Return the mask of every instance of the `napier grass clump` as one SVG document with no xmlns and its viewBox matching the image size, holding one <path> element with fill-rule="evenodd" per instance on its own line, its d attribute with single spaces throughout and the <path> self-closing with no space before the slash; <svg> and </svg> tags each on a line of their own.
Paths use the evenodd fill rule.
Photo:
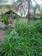
<svg viewBox="0 0 42 56">
<path fill-rule="evenodd" d="M 1 45 L 0 50 L 0 56 L 42 56 L 42 20 L 38 20 L 29 22 L 25 21 L 21 20 L 23 21 L 20 20 L 18 21 L 17 21 L 16 25 L 12 32 L 6 37 L 6 39 L 5 43 L 2 44 L 4 45 Z"/>
</svg>

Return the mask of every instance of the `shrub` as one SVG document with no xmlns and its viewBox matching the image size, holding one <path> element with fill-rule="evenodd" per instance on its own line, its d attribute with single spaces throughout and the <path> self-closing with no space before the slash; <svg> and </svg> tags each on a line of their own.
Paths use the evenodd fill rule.
<svg viewBox="0 0 42 56">
<path fill-rule="evenodd" d="M 9 21 L 8 22 L 8 17 L 7 16 L 3 16 L 2 18 L 2 22 L 7 25 L 8 25 Z"/>
</svg>

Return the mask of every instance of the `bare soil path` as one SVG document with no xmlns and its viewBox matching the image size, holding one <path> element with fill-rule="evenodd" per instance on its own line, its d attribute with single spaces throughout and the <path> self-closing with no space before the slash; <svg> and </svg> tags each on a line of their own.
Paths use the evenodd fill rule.
<svg viewBox="0 0 42 56">
<path fill-rule="evenodd" d="M 1 30 L 0 31 L 0 42 L 4 40 L 5 35 L 5 31 Z"/>
</svg>

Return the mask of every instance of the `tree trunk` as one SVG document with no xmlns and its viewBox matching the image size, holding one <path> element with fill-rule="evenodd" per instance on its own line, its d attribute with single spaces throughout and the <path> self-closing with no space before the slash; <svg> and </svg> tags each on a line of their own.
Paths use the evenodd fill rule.
<svg viewBox="0 0 42 56">
<path fill-rule="evenodd" d="M 36 17 L 36 6 L 34 9 L 34 18 L 33 16 L 34 20 L 36 20 L 35 15 Z"/>
<path fill-rule="evenodd" d="M 27 16 L 28 20 L 31 20 L 30 13 L 30 4 L 31 0 L 28 0 L 28 12 L 26 18 Z"/>
</svg>

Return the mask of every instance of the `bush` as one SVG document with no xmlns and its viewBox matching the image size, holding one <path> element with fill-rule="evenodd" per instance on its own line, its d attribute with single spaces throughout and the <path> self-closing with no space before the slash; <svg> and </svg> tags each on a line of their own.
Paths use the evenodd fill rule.
<svg viewBox="0 0 42 56">
<path fill-rule="evenodd" d="M 0 56 L 42 56 L 42 30 L 41 32 L 42 26 L 42 21 L 40 20 L 32 21 L 27 23 L 27 21 L 21 21 L 19 20 L 16 24 L 15 29 L 13 29 L 13 31 L 7 36 L 6 41 L 0 48 L 1 48 L 0 51 Z"/>
<path fill-rule="evenodd" d="M 2 22 L 7 25 L 8 25 L 9 21 L 8 22 L 8 17 L 7 16 L 3 16 L 2 18 Z"/>
</svg>

